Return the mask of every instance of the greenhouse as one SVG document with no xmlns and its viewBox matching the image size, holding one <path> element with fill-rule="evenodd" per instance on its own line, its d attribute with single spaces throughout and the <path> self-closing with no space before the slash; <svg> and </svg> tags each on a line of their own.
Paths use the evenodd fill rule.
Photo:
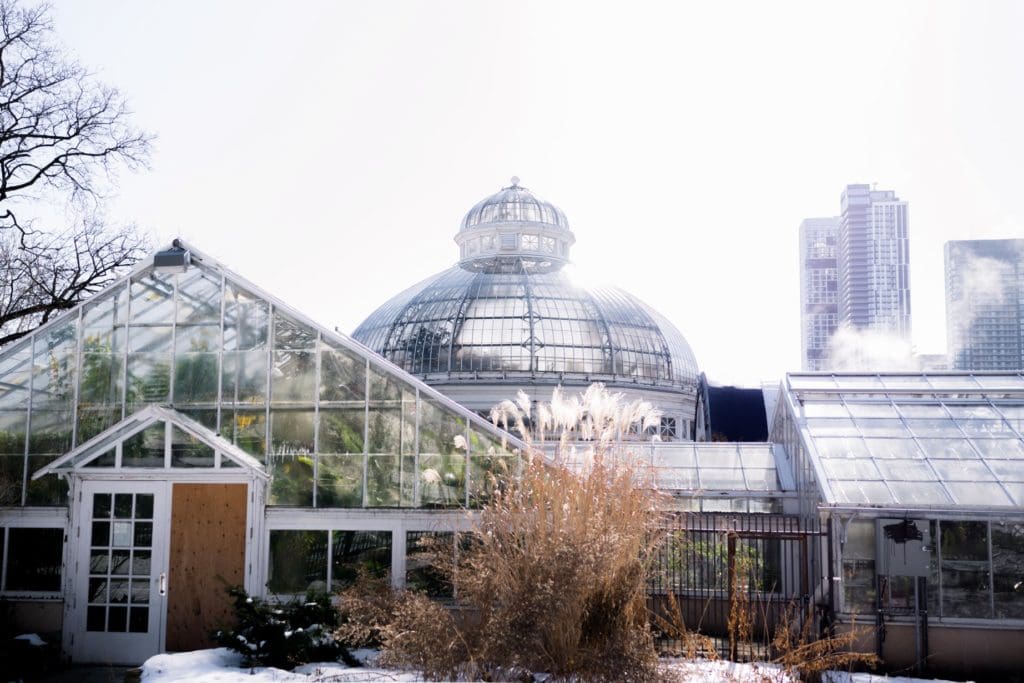
<svg viewBox="0 0 1024 683">
<path fill-rule="evenodd" d="M 957 662 L 983 663 L 994 671 L 1018 661 L 1024 619 L 1024 376 L 1018 374 L 887 374 L 791 374 L 785 379 L 772 435 L 790 458 L 799 493 L 801 515 L 828 526 L 834 543 L 827 564 L 835 569 L 822 574 L 817 593 L 826 596 L 840 623 L 876 626 L 871 644 L 890 666 L 908 665 L 955 666 Z"/>
<path fill-rule="evenodd" d="M 0 596 L 12 601 L 18 619 L 43 632 L 61 631 L 65 652 L 77 661 L 106 660 L 110 652 L 131 663 L 157 651 L 198 647 L 217 620 L 226 582 L 242 584 L 251 592 L 304 593 L 308 587 L 343 585 L 357 560 L 372 555 L 402 583 L 408 542 L 414 548 L 424 533 L 448 532 L 466 526 L 465 510 L 486 499 L 497 475 L 515 471 L 523 444 L 346 337 L 322 328 L 194 249 L 178 242 L 118 283 L 3 350 L 0 367 Z M 210 606 L 202 615 L 193 614 L 195 604 Z"/>
</svg>

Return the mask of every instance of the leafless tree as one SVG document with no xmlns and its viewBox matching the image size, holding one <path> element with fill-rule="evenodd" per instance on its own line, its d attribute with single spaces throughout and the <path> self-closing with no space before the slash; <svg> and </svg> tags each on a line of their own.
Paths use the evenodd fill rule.
<svg viewBox="0 0 1024 683">
<path fill-rule="evenodd" d="M 0 0 L 0 289 L 0 344 L 15 340 L 111 281 L 139 258 L 146 242 L 134 226 L 110 227 L 103 218 L 102 203 L 112 189 L 118 168 L 137 169 L 149 159 L 151 137 L 131 125 L 123 95 L 96 79 L 57 44 L 47 5 L 23 7 L 15 0 Z M 54 229 L 51 223 L 55 215 L 71 224 Z"/>
</svg>

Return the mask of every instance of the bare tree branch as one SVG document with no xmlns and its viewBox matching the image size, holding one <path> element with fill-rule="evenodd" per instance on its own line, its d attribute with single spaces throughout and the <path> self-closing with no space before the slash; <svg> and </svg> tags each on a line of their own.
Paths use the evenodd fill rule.
<svg viewBox="0 0 1024 683">
<path fill-rule="evenodd" d="M 111 228 L 104 224 L 100 205 L 113 188 L 117 168 L 137 169 L 148 162 L 152 137 L 130 125 L 126 102 L 118 91 L 98 81 L 57 44 L 47 4 L 22 8 L 17 0 L 0 0 L 0 298 L 0 345 L 14 340 L 113 281 L 142 255 L 146 244 L 134 226 Z M 58 230 L 37 229 L 32 219 L 18 219 L 21 212 L 31 213 L 32 202 L 60 195 L 74 206 L 78 216 L 71 227 Z"/>
</svg>

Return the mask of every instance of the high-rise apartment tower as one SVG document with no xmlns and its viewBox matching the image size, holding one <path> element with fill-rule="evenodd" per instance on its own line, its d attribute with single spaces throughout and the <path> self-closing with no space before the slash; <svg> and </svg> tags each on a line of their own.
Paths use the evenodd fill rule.
<svg viewBox="0 0 1024 683">
<path fill-rule="evenodd" d="M 803 221 L 800 226 L 801 346 L 802 369 L 806 371 L 826 370 L 829 341 L 838 324 L 838 301 L 837 250 L 839 219 L 835 217 L 822 218 L 810 218 Z"/>
<path fill-rule="evenodd" d="M 950 365 L 957 370 L 1024 370 L 1024 239 L 949 241 L 945 246 L 947 342 Z"/>
<path fill-rule="evenodd" d="M 893 191 L 878 191 L 865 184 L 847 185 L 841 196 L 840 216 L 832 218 L 809 218 L 800 225 L 802 369 L 812 371 L 829 369 L 829 341 L 839 326 L 887 332 L 909 340 L 911 333 L 908 220 L 907 202 L 900 200 Z"/>
<path fill-rule="evenodd" d="M 839 314 L 840 324 L 847 324 L 855 328 L 889 332 L 908 339 L 911 334 L 911 314 L 909 268 L 908 210 L 906 202 L 898 199 L 895 192 L 874 190 L 866 184 L 848 185 L 842 194 L 838 248 Z"/>
</svg>

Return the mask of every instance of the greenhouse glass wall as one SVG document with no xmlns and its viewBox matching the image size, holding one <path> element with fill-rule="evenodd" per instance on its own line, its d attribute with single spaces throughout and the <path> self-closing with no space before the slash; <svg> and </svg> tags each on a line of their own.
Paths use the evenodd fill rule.
<svg viewBox="0 0 1024 683">
<path fill-rule="evenodd" d="M 771 437 L 783 445 L 794 466 L 804 515 L 817 515 L 833 532 L 833 576 L 823 575 L 818 589 L 835 611 L 840 624 L 872 625 L 872 644 L 889 665 L 925 666 L 955 669 L 969 662 L 975 672 L 998 671 L 1021 664 L 1019 648 L 1024 626 L 1024 378 L 1021 374 L 793 374 L 786 378 Z"/>
<path fill-rule="evenodd" d="M 129 664 L 157 651 L 203 646 L 206 630 L 226 608 L 226 592 L 213 578 L 219 575 L 256 593 L 304 594 L 308 588 L 336 588 L 353 578 L 355 566 L 371 564 L 398 584 L 404 580 L 408 533 L 450 532 L 466 525 L 464 510 L 485 501 L 497 476 L 517 471 L 523 444 L 346 337 L 326 330 L 188 246 L 179 243 L 155 257 L 179 264 L 170 268 L 147 263 L 130 276 L 2 351 L 0 366 L 0 596 L 12 601 L 19 617 L 43 631 L 61 631 L 65 652 L 77 661 L 94 661 L 116 651 Z M 211 603 L 209 624 L 196 624 L 189 605 Z"/>
</svg>

